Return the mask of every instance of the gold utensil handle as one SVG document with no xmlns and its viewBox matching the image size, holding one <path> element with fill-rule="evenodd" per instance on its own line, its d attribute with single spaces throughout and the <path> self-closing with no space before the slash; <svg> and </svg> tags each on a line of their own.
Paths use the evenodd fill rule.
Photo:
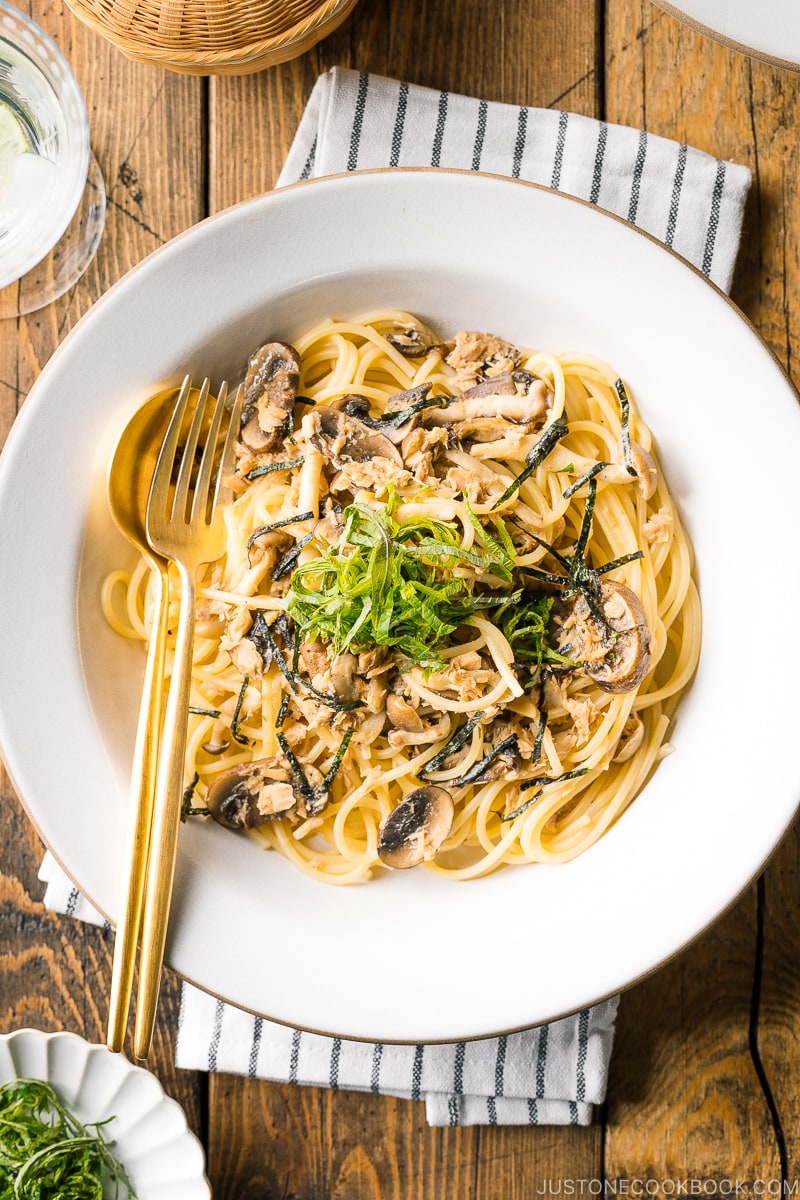
<svg viewBox="0 0 800 1200">
<path fill-rule="evenodd" d="M 125 861 L 128 865 L 128 874 L 120 906 L 120 913 L 115 936 L 106 1045 L 113 1051 L 120 1051 L 124 1043 L 141 921 L 155 789 L 164 677 L 164 666 L 169 608 L 169 592 L 166 564 L 154 560 L 150 567 L 157 589 L 157 615 L 148 650 L 142 691 L 131 778 L 130 809 L 127 828 Z"/>
<path fill-rule="evenodd" d="M 152 1040 L 164 955 L 180 825 L 195 613 L 196 583 L 194 573 L 178 563 L 181 582 L 181 597 L 172 677 L 170 683 L 160 746 L 143 915 L 138 997 L 134 1034 L 134 1053 L 139 1060 L 148 1057 Z"/>
</svg>

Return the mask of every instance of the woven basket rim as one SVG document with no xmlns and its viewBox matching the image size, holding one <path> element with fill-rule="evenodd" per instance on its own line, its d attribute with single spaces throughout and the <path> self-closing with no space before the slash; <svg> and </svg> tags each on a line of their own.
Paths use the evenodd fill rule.
<svg viewBox="0 0 800 1200">
<path fill-rule="evenodd" d="M 344 20 L 358 0 L 322 0 L 312 12 L 279 34 L 250 40 L 234 47 L 229 46 L 216 50 L 201 50 L 182 51 L 178 43 L 171 46 L 157 46 L 140 38 L 126 37 L 114 27 L 104 22 L 93 9 L 86 7 L 84 0 L 65 0 L 67 6 L 77 18 L 132 59 L 164 66 L 213 68 L 227 66 L 239 67 L 253 64 L 260 59 L 270 60 L 273 55 L 284 53 L 296 43 L 306 43 L 297 47 L 297 54 L 304 52 L 323 37 L 332 21 L 339 23 Z"/>
</svg>

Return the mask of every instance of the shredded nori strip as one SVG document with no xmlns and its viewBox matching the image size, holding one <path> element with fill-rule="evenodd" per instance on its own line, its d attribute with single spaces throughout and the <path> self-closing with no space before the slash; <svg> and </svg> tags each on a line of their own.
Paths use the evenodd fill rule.
<svg viewBox="0 0 800 1200">
<path fill-rule="evenodd" d="M 264 655 L 260 642 L 266 643 L 275 662 L 287 680 L 294 695 L 298 695 L 298 686 L 307 690 L 322 703 L 337 712 L 351 711 L 361 706 L 361 701 L 345 702 L 339 700 L 335 695 L 319 691 L 309 682 L 303 679 L 296 670 L 289 666 L 276 642 L 269 624 L 264 617 L 263 610 L 258 610 L 253 625 L 247 636 L 254 641 L 264 659 Z M 289 634 L 286 615 L 282 612 L 274 623 L 283 634 L 290 650 L 294 650 L 295 660 L 300 646 L 294 646 Z M 258 641 L 253 635 L 258 622 L 257 633 Z"/>
<path fill-rule="evenodd" d="M 573 549 L 572 564 L 578 561 L 585 566 L 584 556 L 590 533 L 597 492 L 597 483 L 593 477 L 589 482 L 589 487 L 581 527 L 577 541 Z"/>
<path fill-rule="evenodd" d="M 250 680 L 249 676 L 245 674 L 239 693 L 230 725 L 231 733 L 235 741 L 242 745 L 250 745 L 250 740 L 244 735 L 240 733 L 241 711 L 244 699 Z"/>
<path fill-rule="evenodd" d="M 566 489 L 562 493 L 563 499 L 568 499 L 586 483 L 592 479 L 610 464 L 601 460 L 595 464 L 576 480 Z"/>
<path fill-rule="evenodd" d="M 621 432 L 624 462 L 626 469 L 631 476 L 637 477 L 638 473 L 633 464 L 632 460 L 629 421 L 630 417 L 630 404 L 624 384 L 620 377 L 615 380 L 614 386 L 619 398 L 621 413 Z"/>
<path fill-rule="evenodd" d="M 246 547 L 248 551 L 252 548 L 253 544 L 262 536 L 272 531 L 304 521 L 314 519 L 314 513 L 310 511 L 286 518 L 261 527 L 254 531 L 247 540 Z"/>
<path fill-rule="evenodd" d="M 568 423 L 564 417 L 559 417 L 545 430 L 542 436 L 526 455 L 526 467 L 521 474 L 514 479 L 492 507 L 492 511 L 498 507 L 517 491 L 521 485 L 541 464 L 559 441 L 567 435 L 569 431 Z"/>
<path fill-rule="evenodd" d="M 285 719 L 290 703 L 290 697 L 288 693 L 284 693 L 281 702 L 276 719 L 275 726 L 276 729 L 280 729 Z"/>
<path fill-rule="evenodd" d="M 322 793 L 327 794 L 333 781 L 337 774 L 340 768 L 349 744 L 355 732 L 353 729 L 348 729 L 345 733 L 331 765 L 318 789 Z"/>
<path fill-rule="evenodd" d="M 273 581 L 278 581 L 290 572 L 293 568 L 302 550 L 313 538 L 313 534 L 307 534 L 297 542 L 280 558 L 273 571 L 271 577 Z"/>
<path fill-rule="evenodd" d="M 276 737 L 295 777 L 297 790 L 306 802 L 307 811 L 310 811 L 314 803 L 315 791 L 312 787 L 299 761 L 296 757 L 288 741 L 282 732 L 278 730 Z"/>
<path fill-rule="evenodd" d="M 531 807 L 544 793 L 544 785 L 565 781 L 580 777 L 588 772 L 588 768 L 579 768 L 556 777 L 542 777 L 524 782 L 520 786 L 520 792 L 535 787 L 539 787 L 535 793 L 511 812 L 506 814 L 498 813 L 501 822 L 507 822 L 521 815 Z"/>
<path fill-rule="evenodd" d="M 300 456 L 296 459 L 277 462 L 264 465 L 254 468 L 245 474 L 244 478 L 248 481 L 252 481 L 269 473 L 284 470 L 288 470 L 301 465 L 304 461 L 304 457 Z"/>
<path fill-rule="evenodd" d="M 267 659 L 262 644 L 267 646 L 271 662 L 273 659 L 287 680 L 294 695 L 298 695 L 297 687 L 298 677 L 289 667 L 281 651 L 276 642 L 269 625 L 265 618 L 263 610 L 258 610 L 252 626 L 247 636 L 255 643 L 267 666 Z"/>
<path fill-rule="evenodd" d="M 208 709 L 190 705 L 188 709 L 189 713 L 194 715 L 207 716 L 214 719 L 218 719 L 221 715 L 221 711 L 217 709 Z"/>
<path fill-rule="evenodd" d="M 479 709 L 465 724 L 459 728 L 442 749 L 431 759 L 424 766 L 418 773 L 418 778 L 424 778 L 430 773 L 440 769 L 447 759 L 464 745 L 471 735 L 473 731 L 484 715 L 484 711 Z"/>
<path fill-rule="evenodd" d="M 450 398 L 445 396 L 430 397 L 426 395 L 420 400 L 405 409 L 382 413 L 377 419 L 382 425 L 389 425 L 393 427 L 399 427 L 403 425 L 420 412 L 429 408 L 443 408 L 448 406 Z M 431 385 L 422 385 L 429 391 Z"/>
<path fill-rule="evenodd" d="M 520 791 L 528 790 L 533 787 L 544 786 L 573 779 L 578 778 L 588 773 L 589 768 L 577 768 L 555 777 L 541 776 L 524 782 L 520 784 Z"/>
<path fill-rule="evenodd" d="M 477 762 L 462 776 L 449 782 L 450 787 L 460 787 L 479 782 L 496 760 L 517 745 L 518 741 L 517 734 L 511 734 L 493 748 L 484 758 Z"/>
<path fill-rule="evenodd" d="M 297 788 L 305 802 L 307 815 L 312 816 L 319 812 L 326 804 L 330 787 L 341 765 L 354 731 L 351 729 L 345 732 L 330 768 L 320 784 L 316 787 L 312 787 L 301 765 L 284 734 L 278 730 L 277 739 L 295 777 Z"/>
<path fill-rule="evenodd" d="M 189 817 L 196 816 L 207 817 L 210 815 L 207 807 L 201 806 L 196 806 L 192 803 L 197 785 L 199 782 L 199 774 L 195 773 L 192 779 L 185 789 L 182 795 L 180 819 L 183 824 Z"/>
<path fill-rule="evenodd" d="M 532 764 L 537 762 L 541 759 L 543 741 L 548 721 L 549 715 L 547 711 L 540 711 L 540 717 L 532 753 Z"/>
<path fill-rule="evenodd" d="M 595 569 L 595 574 L 602 575 L 630 562 L 643 558 L 643 551 L 638 550 L 623 555 L 612 561 L 607 563 L 602 566 Z"/>
<path fill-rule="evenodd" d="M 498 813 L 501 822 L 507 822 L 519 816 L 532 806 L 543 794 L 543 789 L 540 788 L 536 793 L 515 809 L 510 813 L 506 814 Z"/>
</svg>

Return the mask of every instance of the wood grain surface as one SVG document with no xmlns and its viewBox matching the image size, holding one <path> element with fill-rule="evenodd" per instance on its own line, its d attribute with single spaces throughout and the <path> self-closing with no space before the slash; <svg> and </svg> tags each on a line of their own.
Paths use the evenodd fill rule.
<svg viewBox="0 0 800 1200">
<path fill-rule="evenodd" d="M 36 377 L 65 334 L 104 291 L 143 256 L 203 217 L 273 186 L 317 74 L 335 64 L 497 100 L 561 108 L 647 129 L 750 166 L 755 175 L 733 295 L 790 373 L 798 360 L 800 256 L 800 100 L 797 77 L 714 43 L 642 0 L 363 0 L 337 32 L 301 58 L 253 76 L 201 79 L 131 62 L 77 22 L 57 0 L 19 3 L 52 34 L 70 59 L 86 95 L 95 152 L 107 180 L 108 221 L 98 256 L 78 288 L 28 319 L 0 323 L 0 438 L 4 438 Z M 207 1147 L 209 1175 L 216 1200 L 529 1200 L 538 1195 L 778 1195 L 796 1192 L 800 1168 L 800 941 L 797 916 L 800 845 L 792 830 L 765 872 L 728 913 L 674 961 L 626 992 L 621 1004 L 608 1098 L 593 1127 L 431 1130 L 419 1103 L 177 1071 L 173 1061 L 179 985 L 166 978 L 152 1066 Z M 70 1029 L 97 1040 L 103 1039 L 112 947 L 109 933 L 45 912 L 37 872 L 43 847 L 3 774 L 0 855 L 0 1028 Z M 770 745 L 767 727 L 744 740 L 741 769 L 754 772 L 753 803 L 758 804 L 757 761 Z M 675 863 L 675 889 L 681 889 L 681 863 Z"/>
</svg>

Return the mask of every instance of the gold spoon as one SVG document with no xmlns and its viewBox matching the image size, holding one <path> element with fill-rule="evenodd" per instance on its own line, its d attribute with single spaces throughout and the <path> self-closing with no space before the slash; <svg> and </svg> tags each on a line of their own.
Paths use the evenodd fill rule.
<svg viewBox="0 0 800 1200">
<path fill-rule="evenodd" d="M 133 415 L 117 442 L 108 470 L 107 495 L 110 511 L 120 531 L 145 558 L 151 570 L 157 613 L 148 650 L 134 751 L 125 860 L 128 866 L 115 937 L 106 1045 L 114 1052 L 123 1049 L 142 914 L 146 866 L 150 839 L 162 704 L 164 667 L 169 605 L 168 560 L 150 548 L 146 533 L 146 509 L 157 458 L 178 396 L 178 389 L 167 389 L 153 396 Z"/>
</svg>

